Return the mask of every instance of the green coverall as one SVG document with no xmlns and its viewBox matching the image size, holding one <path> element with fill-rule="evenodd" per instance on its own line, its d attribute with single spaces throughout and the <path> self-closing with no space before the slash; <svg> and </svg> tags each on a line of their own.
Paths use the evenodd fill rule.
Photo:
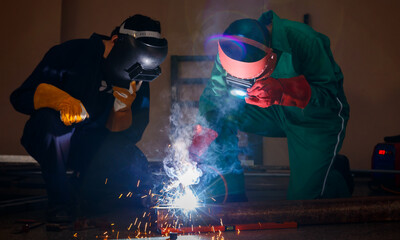
<svg viewBox="0 0 400 240">
<path fill-rule="evenodd" d="M 332 167 L 335 157 L 341 148 L 349 115 L 349 107 L 343 89 L 343 76 L 340 68 L 334 60 L 330 48 L 330 42 L 327 36 L 315 31 L 310 27 L 301 23 L 279 18 L 273 11 L 267 11 L 258 19 L 264 26 L 273 23 L 271 46 L 278 57 L 277 65 L 271 77 L 276 78 L 287 78 L 304 75 L 312 89 L 312 96 L 307 106 L 303 110 L 297 107 L 274 105 L 267 108 L 262 108 L 248 104 L 242 99 L 229 95 L 227 86 L 224 79 L 227 73 L 222 67 L 217 56 L 211 77 L 200 99 L 199 108 L 200 121 L 205 119 L 208 126 L 218 132 L 218 137 L 210 146 L 203 159 L 210 164 L 214 164 L 218 170 L 227 176 L 228 187 L 230 193 L 244 193 L 243 171 L 238 160 L 238 145 L 237 130 L 269 137 L 287 137 L 291 175 L 287 199 L 305 199 L 349 197 L 350 194 L 344 178 L 337 170 Z"/>
</svg>

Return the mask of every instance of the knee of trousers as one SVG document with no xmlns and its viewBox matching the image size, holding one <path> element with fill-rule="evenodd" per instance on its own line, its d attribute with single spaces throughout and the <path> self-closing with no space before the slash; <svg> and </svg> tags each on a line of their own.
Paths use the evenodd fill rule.
<svg viewBox="0 0 400 240">
<path fill-rule="evenodd" d="M 50 148 L 56 138 L 60 136 L 67 136 L 67 134 L 73 133 L 74 129 L 73 127 L 64 125 L 60 118 L 59 112 L 48 108 L 44 108 L 36 111 L 32 114 L 30 118 L 27 122 L 24 128 L 23 135 L 21 139 L 21 143 L 30 155 L 31 155 L 37 160 L 38 155 L 49 148 Z"/>
<path fill-rule="evenodd" d="M 113 188 L 121 190 L 121 188 L 128 187 L 132 187 L 139 180 L 141 180 L 141 185 L 146 184 L 151 180 L 148 170 L 148 162 L 145 156 L 138 147 L 129 142 L 121 141 L 116 141 L 121 139 L 117 137 L 111 137 L 106 139 L 98 150 L 99 150 L 93 157 L 85 174 L 84 184 L 84 188 L 87 189 L 97 188 L 99 190 L 104 187 L 106 188 Z M 109 183 L 105 187 L 104 182 L 107 177 Z"/>
<path fill-rule="evenodd" d="M 103 142 L 96 155 L 94 161 L 103 162 L 112 162 L 114 167 L 121 165 L 125 167 L 130 167 L 137 171 L 143 167 L 143 170 L 147 168 L 148 164 L 147 158 L 139 148 L 132 142 L 126 137 L 121 134 L 109 134 Z"/>
</svg>

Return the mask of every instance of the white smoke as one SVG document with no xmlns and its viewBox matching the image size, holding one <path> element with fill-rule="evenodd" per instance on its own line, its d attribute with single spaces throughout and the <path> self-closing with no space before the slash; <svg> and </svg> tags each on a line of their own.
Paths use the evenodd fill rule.
<svg viewBox="0 0 400 240">
<path fill-rule="evenodd" d="M 177 104 L 174 104 L 171 109 L 170 124 L 171 122 L 171 132 L 169 136 L 170 144 L 167 150 L 167 156 L 163 159 L 164 170 L 171 181 L 174 181 L 185 186 L 189 186 L 198 183 L 200 178 L 202 175 L 202 171 L 197 167 L 197 163 L 190 158 L 189 148 L 191 144 L 193 135 L 196 118 L 191 108 L 187 107 L 182 107 Z"/>
</svg>

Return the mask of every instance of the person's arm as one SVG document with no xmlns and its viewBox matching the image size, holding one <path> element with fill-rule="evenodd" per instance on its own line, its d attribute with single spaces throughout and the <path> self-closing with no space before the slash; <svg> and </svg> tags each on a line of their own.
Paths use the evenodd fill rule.
<svg viewBox="0 0 400 240">
<path fill-rule="evenodd" d="M 291 40 L 294 62 L 297 63 L 298 69 L 300 75 L 290 78 L 281 78 L 277 79 L 269 77 L 261 80 L 257 80 L 253 87 L 248 89 L 248 96 L 245 102 L 265 108 L 275 105 L 292 106 L 298 107 L 303 109 L 309 104 L 316 106 L 321 106 L 330 107 L 335 106 L 338 86 L 339 83 L 336 72 L 341 70 L 334 61 L 329 48 L 329 41 L 327 37 L 321 38 L 316 35 L 312 37 L 304 37 L 304 35 L 294 35 Z"/>
<path fill-rule="evenodd" d="M 20 112 L 26 114 L 31 114 L 36 110 L 43 108 L 50 108 L 60 112 L 60 118 L 63 123 L 68 126 L 82 121 L 90 117 L 80 100 L 75 98 L 61 88 L 66 84 L 66 75 L 70 66 L 74 62 L 71 60 L 74 56 L 74 49 L 75 44 L 68 43 L 63 45 L 57 45 L 49 50 L 38 65 L 33 72 L 23 84 L 10 95 L 10 100 L 15 109 Z"/>
<path fill-rule="evenodd" d="M 253 86 L 247 90 L 248 94 L 246 98 L 246 103 L 258 106 L 264 108 L 269 107 L 273 105 L 292 106 L 297 107 L 304 109 L 308 105 L 311 95 L 311 89 L 307 81 L 303 75 L 290 78 L 281 78 L 277 79 L 270 77 L 263 79 L 257 80 Z"/>
<path fill-rule="evenodd" d="M 301 41 L 299 46 L 296 49 L 301 66 L 301 74 L 305 77 L 311 88 L 311 93 L 310 104 L 317 106 L 331 107 L 336 105 L 336 99 L 339 81 L 335 73 L 335 66 L 337 66 L 333 59 L 332 55 L 329 48 L 329 43 L 325 38 L 325 42 L 320 38 L 314 38 L 310 41 Z"/>
<path fill-rule="evenodd" d="M 226 72 L 221 65 L 217 56 L 212 70 L 210 79 L 207 84 L 199 100 L 199 114 L 202 118 L 206 118 L 209 121 L 213 122 L 214 120 L 212 119 L 215 112 L 220 112 L 224 104 L 224 100 L 228 97 L 228 88 L 224 78 L 226 77 Z"/>
<path fill-rule="evenodd" d="M 57 57 L 60 53 L 59 46 L 55 46 L 48 51 L 32 73 L 23 83 L 20 87 L 13 91 L 10 97 L 11 103 L 16 110 L 21 113 L 30 115 L 35 111 L 34 102 L 34 98 L 35 92 L 40 83 L 46 83 L 56 85 L 61 81 L 59 79 L 62 75 L 59 69 L 59 62 L 62 60 Z"/>
<path fill-rule="evenodd" d="M 60 112 L 60 116 L 61 120 L 65 125 L 69 126 L 74 123 L 78 123 L 90 117 L 86 110 L 81 101 L 73 97 L 64 91 L 50 84 L 42 83 L 38 85 L 35 91 L 34 98 L 34 109 L 37 110 L 41 108 L 50 108 Z"/>
</svg>

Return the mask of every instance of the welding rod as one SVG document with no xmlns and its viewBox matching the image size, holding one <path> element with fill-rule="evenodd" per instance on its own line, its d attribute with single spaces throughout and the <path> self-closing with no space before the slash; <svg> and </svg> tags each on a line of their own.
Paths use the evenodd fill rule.
<svg viewBox="0 0 400 240">
<path fill-rule="evenodd" d="M 280 223 L 270 222 L 266 222 L 266 223 L 244 224 L 229 225 L 221 226 L 203 226 L 193 227 L 171 228 L 165 228 L 161 229 L 161 235 L 167 234 L 171 232 L 180 234 L 195 233 L 202 233 L 217 232 L 234 231 L 257 230 L 278 229 L 297 228 L 297 222 L 286 222 Z"/>
</svg>

